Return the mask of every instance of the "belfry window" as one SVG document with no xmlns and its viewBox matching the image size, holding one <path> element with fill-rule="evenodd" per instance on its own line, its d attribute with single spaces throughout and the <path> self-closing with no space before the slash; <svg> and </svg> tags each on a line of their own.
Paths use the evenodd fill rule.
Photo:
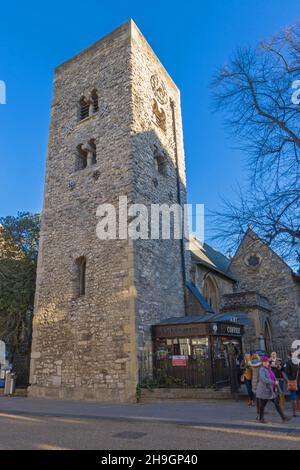
<svg viewBox="0 0 300 470">
<path fill-rule="evenodd" d="M 93 90 L 91 94 L 91 96 L 92 112 L 94 113 L 98 112 L 99 108 L 99 102 L 98 95 L 96 90 Z"/>
<path fill-rule="evenodd" d="M 76 259 L 77 280 L 77 296 L 81 296 L 85 295 L 86 289 L 86 258 L 82 256 Z"/>
<path fill-rule="evenodd" d="M 90 108 L 89 102 L 84 98 L 86 97 L 82 97 L 79 102 L 79 120 L 83 120 L 87 118 L 89 115 L 89 106 Z"/>
<path fill-rule="evenodd" d="M 78 121 L 81 121 L 98 112 L 99 108 L 99 99 L 98 94 L 96 89 L 94 89 L 89 95 L 89 97 L 82 96 L 78 104 Z"/>
<path fill-rule="evenodd" d="M 84 169 L 93 165 L 97 162 L 97 159 L 96 144 L 94 139 L 91 139 L 87 144 L 83 145 L 84 144 L 79 144 L 76 149 L 76 154 L 75 171 L 78 171 Z"/>
</svg>

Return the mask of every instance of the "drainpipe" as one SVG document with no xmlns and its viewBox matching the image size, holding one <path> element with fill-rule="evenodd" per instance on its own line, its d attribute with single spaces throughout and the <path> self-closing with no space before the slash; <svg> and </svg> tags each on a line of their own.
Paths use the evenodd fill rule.
<svg viewBox="0 0 300 470">
<path fill-rule="evenodd" d="M 170 102 L 172 114 L 172 122 L 174 143 L 174 147 L 176 166 L 177 190 L 177 198 L 178 204 L 182 207 L 181 187 L 179 169 L 179 160 L 178 155 L 177 136 L 176 124 L 175 109 L 175 105 L 174 101 L 170 98 Z M 184 300 L 185 316 L 187 315 L 187 308 L 188 304 L 187 300 L 186 283 L 186 276 L 185 255 L 184 224 L 184 220 L 182 220 L 182 237 L 180 241 L 181 249 L 181 265 L 183 286 Z"/>
</svg>

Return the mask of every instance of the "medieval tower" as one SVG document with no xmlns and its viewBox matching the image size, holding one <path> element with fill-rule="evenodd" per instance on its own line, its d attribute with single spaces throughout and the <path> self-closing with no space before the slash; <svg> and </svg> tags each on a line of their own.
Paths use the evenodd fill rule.
<svg viewBox="0 0 300 470">
<path fill-rule="evenodd" d="M 30 395 L 36 397 L 88 399 L 115 401 L 134 400 L 141 354 L 151 348 L 151 326 L 169 317 L 181 317 L 185 315 L 185 257 L 181 240 L 132 240 L 120 235 L 117 240 L 100 240 L 97 236 L 97 208 L 102 204 L 119 205 L 119 198 L 126 196 L 129 204 L 185 204 L 185 170 L 180 98 L 178 89 L 151 49 L 133 21 L 129 21 L 56 69 L 48 151 L 34 318 L 31 362 Z"/>
</svg>

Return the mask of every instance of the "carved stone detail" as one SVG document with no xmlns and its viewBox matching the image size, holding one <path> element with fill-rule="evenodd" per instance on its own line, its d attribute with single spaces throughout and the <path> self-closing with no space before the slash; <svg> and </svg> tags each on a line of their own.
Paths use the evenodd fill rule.
<svg viewBox="0 0 300 470">
<path fill-rule="evenodd" d="M 157 101 L 154 98 L 152 107 L 153 115 L 153 119 L 156 125 L 160 128 L 165 132 L 166 132 L 166 115 L 164 110 L 162 109 L 164 108 L 159 108 Z"/>
<path fill-rule="evenodd" d="M 152 89 L 156 98 L 161 105 L 163 105 L 167 103 L 168 97 L 166 88 L 163 81 L 156 75 L 151 76 L 151 83 Z"/>
</svg>

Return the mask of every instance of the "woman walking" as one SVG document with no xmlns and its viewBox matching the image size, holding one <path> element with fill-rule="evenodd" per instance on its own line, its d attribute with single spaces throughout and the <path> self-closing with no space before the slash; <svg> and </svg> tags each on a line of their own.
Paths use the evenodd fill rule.
<svg viewBox="0 0 300 470">
<path fill-rule="evenodd" d="M 243 371 L 243 379 L 246 386 L 249 400 L 248 402 L 248 406 L 253 406 L 254 404 L 254 396 L 252 388 L 252 372 L 251 359 L 251 355 L 249 354 L 245 354 L 244 359 L 241 365 L 241 367 Z"/>
<path fill-rule="evenodd" d="M 262 366 L 260 370 L 259 377 L 259 382 L 257 388 L 257 393 L 256 395 L 259 400 L 259 423 L 266 423 L 264 416 L 265 407 L 269 401 L 273 402 L 275 407 L 283 422 L 287 422 L 288 420 L 285 416 L 280 406 L 280 402 L 278 397 L 279 391 L 278 389 L 279 385 L 274 374 L 271 369 L 268 357 L 262 358 Z"/>
</svg>

